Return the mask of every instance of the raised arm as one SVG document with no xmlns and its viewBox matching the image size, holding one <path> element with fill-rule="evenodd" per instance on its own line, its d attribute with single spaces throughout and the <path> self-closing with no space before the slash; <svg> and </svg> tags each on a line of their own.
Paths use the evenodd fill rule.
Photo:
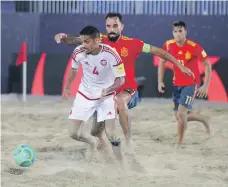
<svg viewBox="0 0 228 187">
<path fill-rule="evenodd" d="M 56 42 L 58 43 L 62 43 L 70 45 L 78 45 L 82 44 L 82 42 L 79 37 L 75 37 L 71 35 L 63 33 L 59 33 L 54 36 L 56 37 L 54 37 Z"/>
</svg>

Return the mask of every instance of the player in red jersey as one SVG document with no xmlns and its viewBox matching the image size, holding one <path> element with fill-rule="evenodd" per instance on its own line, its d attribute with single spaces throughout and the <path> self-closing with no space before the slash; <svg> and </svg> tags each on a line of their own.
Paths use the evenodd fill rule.
<svg viewBox="0 0 228 187">
<path fill-rule="evenodd" d="M 177 145 L 182 144 L 184 132 L 187 126 L 187 121 L 198 121 L 203 123 L 205 127 L 208 134 L 210 134 L 210 131 L 208 123 L 208 118 L 196 113 L 191 111 L 193 102 L 196 95 L 200 98 L 206 97 L 208 92 L 208 88 L 210 83 L 211 71 L 211 65 L 208 60 L 207 55 L 204 49 L 197 43 L 191 40 L 186 38 L 186 24 L 182 21 L 178 21 L 173 23 L 173 33 L 174 39 L 169 40 L 164 43 L 163 49 L 170 53 L 182 64 L 190 69 L 194 74 L 194 78 L 192 77 L 185 76 L 179 69 L 174 66 L 173 69 L 174 73 L 173 80 L 174 87 L 173 94 L 173 108 L 175 112 L 175 116 L 178 122 L 178 136 Z M 161 59 L 158 70 L 158 89 L 160 93 L 164 93 L 163 89 L 165 86 L 163 80 L 164 75 L 165 71 L 165 64 L 166 60 Z M 200 88 L 200 75 L 198 67 L 198 62 L 203 63 L 205 70 L 205 76 L 206 78 L 204 83 Z"/>
<path fill-rule="evenodd" d="M 127 143 L 131 143 L 131 125 L 130 116 L 127 110 L 136 106 L 138 102 L 138 98 L 137 85 L 135 79 L 135 61 L 138 56 L 141 52 L 148 53 L 152 53 L 157 55 L 164 59 L 172 62 L 176 66 L 180 69 L 180 71 L 186 74 L 191 76 L 192 72 L 187 68 L 181 64 L 171 55 L 167 52 L 161 49 L 151 45 L 147 44 L 140 40 L 134 38 L 130 38 L 122 35 L 122 33 L 124 26 L 122 22 L 122 18 L 121 14 L 117 13 L 109 13 L 106 17 L 106 27 L 107 35 L 101 35 L 101 42 L 109 45 L 115 49 L 119 54 L 122 58 L 124 65 L 126 74 L 125 83 L 121 88 L 117 90 L 117 106 L 120 118 L 120 123 L 124 133 Z M 75 44 L 81 44 L 80 38 L 69 35 L 64 33 L 60 33 L 54 36 L 57 43 Z"/>
</svg>

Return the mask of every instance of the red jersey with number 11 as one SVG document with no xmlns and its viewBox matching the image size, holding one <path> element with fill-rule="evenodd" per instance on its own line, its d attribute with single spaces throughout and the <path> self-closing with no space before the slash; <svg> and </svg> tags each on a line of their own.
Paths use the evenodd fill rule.
<svg viewBox="0 0 228 187">
<path fill-rule="evenodd" d="M 163 49 L 170 53 L 171 54 L 181 63 L 185 66 L 189 68 L 194 74 L 195 76 L 195 81 L 192 76 L 188 76 L 183 73 L 178 67 L 174 66 L 173 69 L 174 73 L 173 78 L 173 84 L 176 86 L 186 86 L 194 84 L 200 84 L 200 75 L 198 65 L 199 61 L 201 63 L 207 59 L 207 55 L 203 48 L 197 43 L 191 40 L 187 39 L 185 43 L 181 46 L 178 46 L 174 39 L 165 42 Z"/>
<path fill-rule="evenodd" d="M 143 41 L 137 39 L 131 38 L 129 38 L 125 36 L 120 36 L 120 38 L 115 42 L 111 42 L 106 35 L 101 35 L 101 42 L 110 46 L 116 50 L 121 57 L 121 58 L 123 62 L 126 75 L 125 79 L 125 83 L 122 87 L 117 90 L 117 93 L 123 90 L 124 89 L 130 88 L 136 90 L 137 90 L 137 84 L 135 78 L 135 63 L 136 59 L 142 51 L 144 43 Z"/>
</svg>

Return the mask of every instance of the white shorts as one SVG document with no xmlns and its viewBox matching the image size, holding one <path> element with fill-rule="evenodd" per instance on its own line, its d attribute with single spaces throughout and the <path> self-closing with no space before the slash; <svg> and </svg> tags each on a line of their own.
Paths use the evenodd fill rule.
<svg viewBox="0 0 228 187">
<path fill-rule="evenodd" d="M 116 104 L 114 99 L 114 95 L 111 95 L 99 100 L 92 100 L 90 99 L 78 92 L 76 95 L 75 99 L 68 118 L 69 119 L 79 120 L 86 121 L 92 116 L 95 111 L 97 111 L 97 122 L 99 122 L 110 119 L 115 119 L 116 117 Z"/>
</svg>

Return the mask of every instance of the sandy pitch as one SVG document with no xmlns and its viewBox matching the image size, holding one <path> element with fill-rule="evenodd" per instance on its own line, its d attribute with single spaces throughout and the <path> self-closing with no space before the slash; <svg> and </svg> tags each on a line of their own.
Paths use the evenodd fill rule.
<svg viewBox="0 0 228 187">
<path fill-rule="evenodd" d="M 208 187 L 228 187 L 228 104 L 211 104 L 207 102 L 196 102 L 195 109 L 203 114 L 211 117 L 211 126 L 212 134 L 209 139 L 206 134 L 202 125 L 196 122 L 190 122 L 184 140 L 186 147 L 181 150 L 175 150 L 176 132 L 177 125 L 171 109 L 171 100 L 164 100 L 148 99 L 144 101 L 136 108 L 131 111 L 134 117 L 133 126 L 133 137 L 137 156 L 145 170 L 144 174 L 136 168 L 125 173 L 121 173 L 117 165 L 107 164 L 103 159 L 96 158 L 89 164 L 84 158 L 88 147 L 83 143 L 79 143 L 69 138 L 67 131 L 67 115 L 73 99 L 62 103 L 59 97 L 32 98 L 24 105 L 19 101 L 7 96 L 2 96 L 2 154 L 1 160 L 2 178 L 1 183 L 2 187 L 115 187 L 199 187 L 203 186 Z M 37 150 L 37 160 L 32 167 L 25 169 L 21 169 L 15 165 L 12 159 L 12 153 L 14 148 L 20 144 L 30 144 Z M 122 133 L 118 124 L 119 134 L 123 137 Z"/>
</svg>

